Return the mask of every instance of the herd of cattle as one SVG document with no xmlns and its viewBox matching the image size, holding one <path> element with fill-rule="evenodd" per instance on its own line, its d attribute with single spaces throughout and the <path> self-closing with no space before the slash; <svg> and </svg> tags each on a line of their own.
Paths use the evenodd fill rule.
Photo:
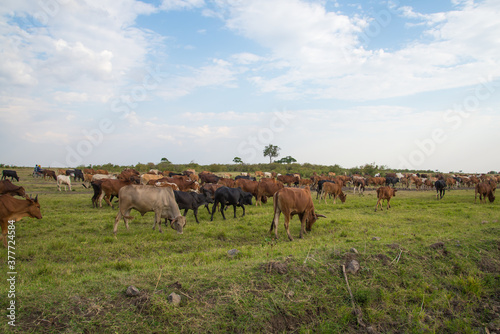
<svg viewBox="0 0 500 334">
<path fill-rule="evenodd" d="M 92 188 L 93 192 L 91 200 L 93 207 L 101 209 L 103 198 L 109 206 L 113 207 L 112 199 L 118 197 L 119 207 L 113 230 L 116 236 L 118 223 L 123 219 L 127 228 L 131 218 L 130 213 L 133 208 L 143 215 L 148 212 L 155 212 L 153 230 L 158 223 L 160 233 L 162 219 L 179 233 L 183 232 L 188 210 L 193 210 L 196 222 L 198 223 L 198 207 L 205 206 L 212 220 L 218 209 L 224 220 L 227 207 L 232 205 L 236 219 L 236 208 L 241 207 L 245 216 L 245 205 L 251 205 L 254 197 L 257 206 L 267 202 L 268 197 L 273 197 L 274 214 L 270 229 L 270 233 L 274 230 L 277 239 L 277 227 L 280 215 L 284 215 L 284 224 L 289 240 L 293 240 L 289 230 L 289 221 L 294 215 L 298 215 L 301 222 L 300 238 L 308 231 L 319 217 L 326 217 L 315 212 L 311 190 L 316 190 L 316 200 L 327 202 L 327 198 L 333 198 L 334 205 L 338 197 L 343 204 L 347 197 L 343 189 L 350 186 L 361 195 L 367 187 L 373 186 L 378 196 L 375 211 L 387 200 L 387 209 L 390 209 L 390 199 L 396 195 L 398 183 L 401 189 L 430 189 L 435 188 L 437 200 L 444 196 L 446 188 L 469 187 L 475 186 L 475 203 L 478 195 L 482 204 L 487 198 L 493 203 L 496 185 L 500 178 L 487 175 L 453 176 L 414 174 L 387 173 L 385 177 L 378 176 L 344 175 L 336 176 L 333 172 L 326 175 L 313 174 L 310 178 L 301 178 L 299 174 L 285 174 L 255 172 L 255 177 L 246 172 L 233 178 L 229 174 L 217 175 L 205 171 L 198 174 L 193 170 L 187 170 L 181 173 L 154 170 L 141 174 L 133 169 L 126 169 L 118 174 L 110 174 L 107 170 L 73 169 L 53 171 L 47 169 L 33 172 L 33 177 L 41 177 L 55 180 L 59 191 L 63 185 L 71 191 L 71 177 L 74 182 L 80 181 L 85 188 Z M 15 186 L 11 181 L 20 180 L 16 172 L 11 170 L 3 170 L 0 185 L 0 220 L 4 247 L 13 239 L 8 226 L 11 220 L 17 221 L 24 217 L 42 218 L 37 197 L 33 198 L 27 196 L 23 187 Z M 15 195 L 26 198 L 22 200 L 14 197 Z M 212 204 L 211 211 L 208 204 Z"/>
</svg>

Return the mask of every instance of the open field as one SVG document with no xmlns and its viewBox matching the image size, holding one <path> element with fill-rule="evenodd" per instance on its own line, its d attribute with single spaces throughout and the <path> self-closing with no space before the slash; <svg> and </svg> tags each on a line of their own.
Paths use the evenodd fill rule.
<svg viewBox="0 0 500 334">
<path fill-rule="evenodd" d="M 0 247 L 1 310 L 0 332 L 39 333 L 122 333 L 237 332 L 418 333 L 473 333 L 500 332 L 500 203 L 474 204 L 474 190 L 450 190 L 440 202 L 435 199 L 435 191 L 398 191 L 390 210 L 374 212 L 376 197 L 374 191 L 367 191 L 363 197 L 348 192 L 346 204 L 315 201 L 316 211 L 328 217 L 318 220 L 304 239 L 298 239 L 300 224 L 296 216 L 289 226 L 294 242 L 288 242 L 281 217 L 278 228 L 279 240 L 273 240 L 268 233 L 273 214 L 272 200 L 261 207 L 249 206 L 245 218 L 237 208 L 237 219 L 232 218 L 232 208 L 228 208 L 226 221 L 216 212 L 213 223 L 204 207 L 199 210 L 200 224 L 196 224 L 192 211 L 188 212 L 188 224 L 181 236 L 169 227 L 162 234 L 152 230 L 153 213 L 141 217 L 137 211 L 128 231 L 121 221 L 116 239 L 112 231 L 117 210 L 107 207 L 92 209 L 91 191 L 74 182 L 72 193 L 58 192 L 54 181 L 30 178 L 31 168 L 17 171 L 28 194 L 39 195 L 43 220 L 25 218 L 16 225 L 16 328 L 8 325 L 7 249 Z M 347 275 L 362 326 L 354 313 L 341 266 L 351 259 L 359 261 L 362 269 L 355 275 Z M 172 291 L 183 297 L 179 306 L 170 305 L 167 298 Z M 130 284 L 142 291 L 137 297 L 127 297 L 125 293 Z M 240 250 L 234 257 L 227 256 L 230 249 Z M 349 252 L 354 246 L 359 254 Z"/>
</svg>

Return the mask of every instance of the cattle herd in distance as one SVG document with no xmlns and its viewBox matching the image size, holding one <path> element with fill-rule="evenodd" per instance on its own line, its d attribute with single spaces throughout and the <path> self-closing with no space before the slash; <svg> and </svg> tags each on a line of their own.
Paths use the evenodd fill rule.
<svg viewBox="0 0 500 334">
<path fill-rule="evenodd" d="M 116 237 L 119 222 L 123 219 L 127 230 L 129 221 L 134 218 L 130 215 L 133 209 L 140 212 L 143 216 L 147 212 L 155 212 L 153 230 L 157 225 L 161 233 L 161 220 L 179 233 L 183 233 L 188 210 L 192 210 L 198 224 L 198 209 L 204 206 L 212 219 L 219 213 L 226 220 L 225 211 L 229 206 L 233 206 L 233 217 L 237 219 L 237 207 L 242 209 L 242 217 L 246 214 L 245 205 L 253 205 L 252 200 L 255 199 L 255 205 L 266 204 L 269 197 L 273 197 L 273 209 L 274 213 L 269 232 L 275 232 L 276 240 L 279 236 L 277 231 L 280 215 L 284 215 L 284 224 L 289 240 L 293 240 L 289 230 L 289 220 L 297 214 L 301 224 L 300 237 L 311 230 L 312 226 L 317 219 L 326 216 L 316 213 L 311 191 L 316 191 L 316 200 L 328 203 L 327 198 L 333 199 L 333 204 L 339 199 L 343 204 L 348 196 L 344 191 L 352 187 L 353 193 L 361 195 L 370 186 L 376 190 L 377 200 L 374 212 L 382 208 L 385 200 L 389 210 L 390 202 L 398 190 L 436 190 L 436 200 L 442 199 L 447 189 L 454 189 L 466 187 L 475 189 L 475 204 L 479 196 L 479 203 L 494 202 L 496 186 L 500 179 L 500 175 L 444 175 L 387 173 L 385 176 L 339 175 L 332 173 L 325 175 L 314 174 L 307 178 L 294 174 L 283 175 L 269 172 L 242 173 L 234 178 L 228 173 L 216 174 L 205 171 L 199 173 L 191 169 L 179 173 L 167 171 L 151 170 L 143 175 L 133 169 L 124 169 L 120 174 L 112 174 L 105 170 L 83 169 L 60 169 L 56 171 L 45 169 L 35 168 L 31 177 L 56 181 L 57 189 L 72 190 L 72 183 L 79 182 L 85 187 L 93 190 L 91 201 L 94 208 L 102 208 L 103 198 L 107 205 L 113 207 L 113 198 L 117 196 L 119 204 L 113 230 Z M 18 221 L 24 217 L 42 219 L 38 195 L 34 198 L 27 195 L 25 189 L 13 183 L 21 181 L 15 170 L 3 170 L 0 185 L 0 219 L 3 243 L 7 248 L 7 235 L 9 221 Z"/>
</svg>

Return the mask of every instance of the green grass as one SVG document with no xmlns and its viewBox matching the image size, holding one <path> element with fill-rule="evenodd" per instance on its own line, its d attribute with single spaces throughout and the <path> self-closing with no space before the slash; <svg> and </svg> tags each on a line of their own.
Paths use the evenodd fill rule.
<svg viewBox="0 0 500 334">
<path fill-rule="evenodd" d="M 188 215 L 188 224 L 181 236 L 165 226 L 162 234 L 152 230 L 153 213 L 142 216 L 135 211 L 128 231 L 120 221 L 116 239 L 112 232 L 116 211 L 108 207 L 93 210 L 90 191 L 75 182 L 72 193 L 58 192 L 54 181 L 34 180 L 26 176 L 30 170 L 20 170 L 21 183 L 30 194 L 39 194 L 43 220 L 25 218 L 16 225 L 16 328 L 9 327 L 6 316 L 0 322 L 0 332 L 39 333 L 70 332 L 108 333 L 199 332 L 293 332 L 358 333 L 363 331 L 354 315 L 341 266 L 353 255 L 361 265 L 359 273 L 348 277 L 356 306 L 360 308 L 363 322 L 380 333 L 478 333 L 486 327 L 491 331 L 500 331 L 500 212 L 498 203 L 474 204 L 473 190 L 452 190 L 440 201 L 435 200 L 435 191 L 399 191 L 391 203 L 392 209 L 374 212 L 376 197 L 372 190 L 360 196 L 349 193 L 345 204 L 315 203 L 316 211 L 327 216 L 316 223 L 304 239 L 299 239 L 300 224 L 295 216 L 289 229 L 295 241 L 288 242 L 281 217 L 278 228 L 279 240 L 272 239 L 268 232 L 272 216 L 272 200 L 261 207 L 248 207 L 246 217 L 241 217 L 241 208 L 237 209 L 237 219 L 232 218 L 232 208 L 228 209 L 225 222 L 217 212 L 212 223 L 204 207 L 199 210 L 200 224 L 196 224 L 192 211 Z M 1 248 L 1 309 L 7 309 L 7 250 Z M 172 291 L 182 296 L 181 304 L 176 307 L 168 303 L 167 297 Z M 127 297 L 124 292 L 132 284 L 142 291 L 138 297 Z M 235 247 L 240 252 L 231 258 L 226 253 Z M 444 248 L 430 248 L 437 242 L 444 242 Z M 348 253 L 352 247 L 358 249 L 356 256 Z"/>
</svg>

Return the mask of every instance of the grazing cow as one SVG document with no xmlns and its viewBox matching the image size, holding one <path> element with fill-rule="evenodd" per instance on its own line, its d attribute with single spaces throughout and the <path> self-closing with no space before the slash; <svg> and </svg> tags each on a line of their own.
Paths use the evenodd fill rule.
<svg viewBox="0 0 500 334">
<path fill-rule="evenodd" d="M 0 198 L 0 222 L 3 241 L 4 246 L 7 247 L 8 243 L 7 238 L 9 221 L 19 221 L 24 217 L 28 217 L 40 219 L 42 218 L 40 207 L 37 197 L 34 199 L 28 197 L 24 200 L 17 199 L 12 196 L 2 195 Z"/>
<path fill-rule="evenodd" d="M 416 176 L 411 176 L 410 178 L 409 185 L 410 190 L 411 188 L 411 184 L 414 183 L 417 190 L 419 190 L 423 183 L 422 179 Z"/>
<path fill-rule="evenodd" d="M 63 175 L 58 175 L 57 178 L 57 186 L 59 191 L 61 191 L 61 185 L 63 185 L 65 186 L 65 190 L 66 192 L 68 187 L 69 187 L 69 191 L 71 191 L 71 180 L 69 176 Z"/>
<path fill-rule="evenodd" d="M 16 171 L 10 170 L 3 170 L 2 172 L 2 176 L 1 180 L 7 179 L 7 177 L 10 177 L 12 182 L 15 179 L 19 182 L 20 179 L 19 178 Z"/>
<path fill-rule="evenodd" d="M 479 193 L 480 203 L 486 203 L 486 197 L 488 197 L 490 203 L 494 202 L 495 198 L 495 197 L 493 193 L 493 189 L 492 187 L 489 183 L 483 182 L 476 184 L 475 191 L 475 204 L 477 200 L 477 196 Z"/>
<path fill-rule="evenodd" d="M 224 212 L 224 207 L 227 205 L 232 205 L 234 209 L 234 218 L 236 218 L 236 206 L 243 208 L 243 213 L 242 217 L 245 216 L 245 205 L 252 205 L 252 194 L 245 192 L 240 188 L 231 188 L 222 186 L 215 191 L 214 198 L 214 203 L 212 209 L 211 217 L 211 221 L 213 221 L 213 217 L 217 206 L 220 203 L 221 206 L 220 211 L 224 220 L 226 219 Z"/>
<path fill-rule="evenodd" d="M 387 178 L 389 177 L 398 178 L 397 174 L 392 172 L 388 172 L 390 173 L 386 173 L 385 176 Z"/>
<path fill-rule="evenodd" d="M 386 186 L 382 186 L 384 187 L 379 187 L 377 190 L 377 196 L 378 200 L 375 208 L 375 212 L 376 212 L 379 205 L 380 205 L 380 209 L 383 210 L 382 206 L 384 200 L 387 200 L 387 210 L 391 207 L 390 204 L 390 199 L 394 196 L 396 196 L 397 189 Z"/>
<path fill-rule="evenodd" d="M 392 183 L 393 188 L 397 187 L 396 186 L 396 183 L 400 182 L 398 181 L 400 180 L 396 177 L 387 176 L 386 179 L 386 186 L 390 186 Z"/>
<path fill-rule="evenodd" d="M 439 199 L 443 198 L 444 197 L 447 184 L 446 183 L 443 179 L 442 179 L 435 181 L 434 185 L 436 189 L 436 198 Z"/>
<path fill-rule="evenodd" d="M 189 209 L 193 210 L 196 222 L 199 224 L 198 216 L 198 208 L 203 205 L 207 205 L 214 202 L 212 198 L 210 193 L 206 190 L 201 193 L 201 194 L 190 192 L 174 191 L 175 199 L 178 205 L 180 210 L 184 210 L 183 216 L 185 217 Z"/>
<path fill-rule="evenodd" d="M 52 178 L 56 181 L 57 181 L 56 174 L 54 171 L 45 169 L 42 172 L 42 174 L 45 181 L 46 177 Z"/>
<path fill-rule="evenodd" d="M 354 190 L 353 191 L 354 195 L 356 193 L 356 189 L 358 189 L 358 193 L 361 195 L 363 193 L 364 193 L 366 183 L 364 178 L 354 178 L 353 181 Z"/>
<path fill-rule="evenodd" d="M 260 205 L 262 204 L 262 199 L 265 197 L 269 197 L 273 196 L 276 192 L 284 187 L 282 183 L 278 181 L 274 182 L 261 180 L 258 185 L 257 190 L 257 204 Z"/>
<path fill-rule="evenodd" d="M 386 183 L 386 178 L 384 177 L 369 177 L 367 180 L 366 184 L 368 185 L 379 186 L 384 186 Z"/>
<path fill-rule="evenodd" d="M 106 175 L 109 174 L 107 170 L 99 169 L 95 171 L 95 174 L 102 174 Z"/>
<path fill-rule="evenodd" d="M 62 169 L 58 169 L 57 171 L 57 175 L 66 175 L 66 170 Z"/>
<path fill-rule="evenodd" d="M 336 180 L 319 180 L 317 184 L 317 190 L 316 188 L 317 194 L 316 200 L 317 199 L 318 201 L 319 195 L 322 191 L 322 189 L 325 183 L 338 183 L 338 181 Z"/>
<path fill-rule="evenodd" d="M 310 231 L 316 220 L 320 217 L 326 218 L 324 215 L 316 214 L 310 191 L 310 189 L 306 187 L 307 188 L 282 188 L 273 195 L 273 204 L 274 214 L 269 233 L 275 230 L 275 238 L 278 239 L 278 233 L 277 228 L 279 221 L 280 214 L 283 213 L 284 217 L 284 224 L 289 240 L 294 241 L 289 230 L 289 224 L 290 220 L 294 215 L 298 215 L 301 222 L 300 239 L 305 234 Z"/>
<path fill-rule="evenodd" d="M 328 183 L 324 183 L 322 188 L 321 195 L 321 199 L 324 198 L 325 202 L 326 205 L 327 203 L 327 195 L 331 194 L 334 198 L 333 203 L 334 205 L 338 196 L 340 198 L 342 203 L 345 203 L 346 197 L 346 196 L 342 191 L 342 185 L 336 183 L 326 182 Z"/>
<path fill-rule="evenodd" d="M 162 232 L 161 225 L 161 219 L 165 217 L 165 225 L 168 219 L 171 223 L 171 228 L 175 230 L 180 234 L 183 234 L 183 229 L 186 224 L 186 218 L 181 215 L 179 208 L 175 200 L 175 197 L 172 189 L 167 187 L 155 187 L 147 185 L 141 185 L 133 184 L 122 187 L 119 192 L 119 209 L 115 220 L 113 232 L 116 237 L 118 223 L 122 217 L 128 230 L 128 221 L 134 219 L 130 215 L 130 211 L 134 209 L 140 212 L 142 216 L 148 212 L 155 212 L 155 218 L 153 231 L 158 223 L 159 228 L 159 232 Z"/>
<path fill-rule="evenodd" d="M 94 170 L 95 169 L 89 168 L 84 168 L 83 173 L 86 174 L 96 174 Z"/>
<path fill-rule="evenodd" d="M 0 195 L 8 194 L 12 196 L 17 195 L 23 197 L 27 196 L 26 195 L 25 190 L 23 187 L 13 185 L 13 183 L 9 180 L 3 180 L 1 181 L 0 182 Z"/>
<path fill-rule="evenodd" d="M 299 180 L 299 186 L 300 186 L 307 187 L 305 186 L 311 187 L 313 184 L 313 180 L 309 179 L 303 179 L 303 178 Z"/>
<path fill-rule="evenodd" d="M 289 174 L 285 175 L 281 175 L 277 176 L 277 180 L 290 187 L 292 185 L 290 184 L 298 185 L 299 183 L 299 178 L 295 176 L 292 174 Z"/>
</svg>

